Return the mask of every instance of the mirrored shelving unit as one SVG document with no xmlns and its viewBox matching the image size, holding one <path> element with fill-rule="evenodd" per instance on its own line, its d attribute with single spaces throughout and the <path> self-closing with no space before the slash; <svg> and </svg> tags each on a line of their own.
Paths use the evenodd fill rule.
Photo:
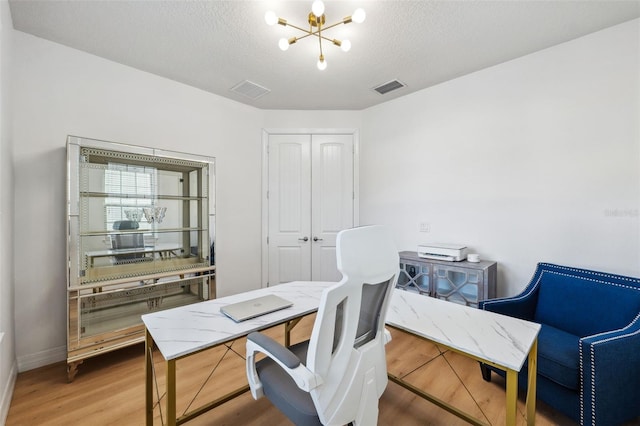
<svg viewBox="0 0 640 426">
<path fill-rule="evenodd" d="M 67 225 L 68 279 L 68 337 L 67 348 L 68 377 L 71 382 L 84 359 L 143 341 L 144 329 L 140 318 L 142 314 L 203 301 L 215 297 L 214 235 L 215 225 L 215 158 L 69 136 L 67 143 L 68 175 L 68 221 Z"/>
</svg>

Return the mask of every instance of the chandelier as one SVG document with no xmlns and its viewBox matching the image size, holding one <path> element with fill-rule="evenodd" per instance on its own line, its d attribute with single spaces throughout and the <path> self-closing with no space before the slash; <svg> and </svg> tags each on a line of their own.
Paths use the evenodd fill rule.
<svg viewBox="0 0 640 426">
<path fill-rule="evenodd" d="M 351 47 L 351 42 L 347 40 L 332 39 L 324 36 L 323 32 L 340 24 L 357 23 L 362 23 L 366 17 L 365 11 L 360 8 L 356 9 L 351 16 L 346 17 L 332 25 L 325 26 L 326 19 L 324 14 L 325 8 L 324 4 L 322 0 L 315 0 L 312 5 L 312 9 L 308 16 L 309 29 L 308 30 L 289 23 L 284 19 L 280 18 L 272 11 L 265 12 L 265 20 L 268 25 L 272 26 L 276 24 L 293 27 L 305 34 L 299 37 L 283 38 L 279 40 L 279 46 L 281 50 L 286 51 L 290 46 L 298 41 L 311 36 L 317 37 L 319 44 L 319 58 L 317 64 L 318 69 L 323 70 L 328 66 L 323 53 L 322 41 L 325 40 L 339 47 L 345 52 L 349 51 Z"/>
</svg>

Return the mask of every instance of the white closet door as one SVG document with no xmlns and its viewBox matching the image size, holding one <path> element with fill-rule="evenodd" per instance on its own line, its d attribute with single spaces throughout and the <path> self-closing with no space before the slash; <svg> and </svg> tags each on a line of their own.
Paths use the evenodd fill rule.
<svg viewBox="0 0 640 426">
<path fill-rule="evenodd" d="M 312 269 L 311 278 L 316 281 L 339 281 L 341 277 L 336 264 L 336 236 L 339 231 L 353 227 L 353 204 L 354 200 L 353 187 L 353 135 L 312 135 L 311 159 L 312 163 L 311 194 L 312 213 L 311 217 L 312 237 L 311 263 Z"/>
<path fill-rule="evenodd" d="M 337 271 L 335 246 L 337 232 L 353 227 L 354 201 L 353 150 L 353 135 L 270 134 L 268 144 L 268 250 L 269 286 L 296 280 L 339 281 L 342 275 Z"/>
<path fill-rule="evenodd" d="M 269 135 L 269 191 L 268 195 L 269 209 L 269 285 L 273 285 L 298 280 L 311 280 L 311 226 L 310 219 L 311 215 L 310 174 L 310 135 Z"/>
</svg>

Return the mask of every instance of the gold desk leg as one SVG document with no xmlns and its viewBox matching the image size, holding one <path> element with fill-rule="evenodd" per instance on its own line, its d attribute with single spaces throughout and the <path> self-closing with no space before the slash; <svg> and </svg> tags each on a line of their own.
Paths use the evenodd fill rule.
<svg viewBox="0 0 640 426">
<path fill-rule="evenodd" d="M 145 326 L 145 392 L 146 426 L 153 426 L 153 374 L 152 357 L 153 339 Z"/>
<path fill-rule="evenodd" d="M 290 341 L 290 333 L 293 329 L 300 321 L 303 318 L 299 317 L 286 323 L 285 324 L 284 347 L 289 347 L 291 342 Z"/>
<path fill-rule="evenodd" d="M 535 424 L 536 404 L 536 390 L 537 382 L 536 384 L 537 374 L 537 346 L 538 342 L 536 337 L 533 343 L 528 356 L 528 387 L 526 403 L 527 423 L 528 426 L 532 426 Z"/>
<path fill-rule="evenodd" d="M 515 425 L 516 423 L 517 402 L 518 386 L 518 372 L 514 370 L 508 369 L 506 372 L 507 376 L 506 387 L 506 425 Z"/>
<path fill-rule="evenodd" d="M 176 360 L 169 360 L 166 364 L 167 369 L 166 388 L 167 402 L 166 400 L 167 422 L 167 426 L 174 426 L 177 424 L 176 409 Z"/>
</svg>

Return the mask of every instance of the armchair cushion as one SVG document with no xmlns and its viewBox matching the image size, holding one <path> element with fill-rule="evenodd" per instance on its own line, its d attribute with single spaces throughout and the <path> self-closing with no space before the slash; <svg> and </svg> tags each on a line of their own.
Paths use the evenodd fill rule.
<svg viewBox="0 0 640 426">
<path fill-rule="evenodd" d="M 575 390 L 579 389 L 579 337 L 545 324 L 543 324 L 538 337 L 538 361 L 537 368 L 538 374 L 547 378 L 552 381 L 570 389 Z"/>
</svg>

